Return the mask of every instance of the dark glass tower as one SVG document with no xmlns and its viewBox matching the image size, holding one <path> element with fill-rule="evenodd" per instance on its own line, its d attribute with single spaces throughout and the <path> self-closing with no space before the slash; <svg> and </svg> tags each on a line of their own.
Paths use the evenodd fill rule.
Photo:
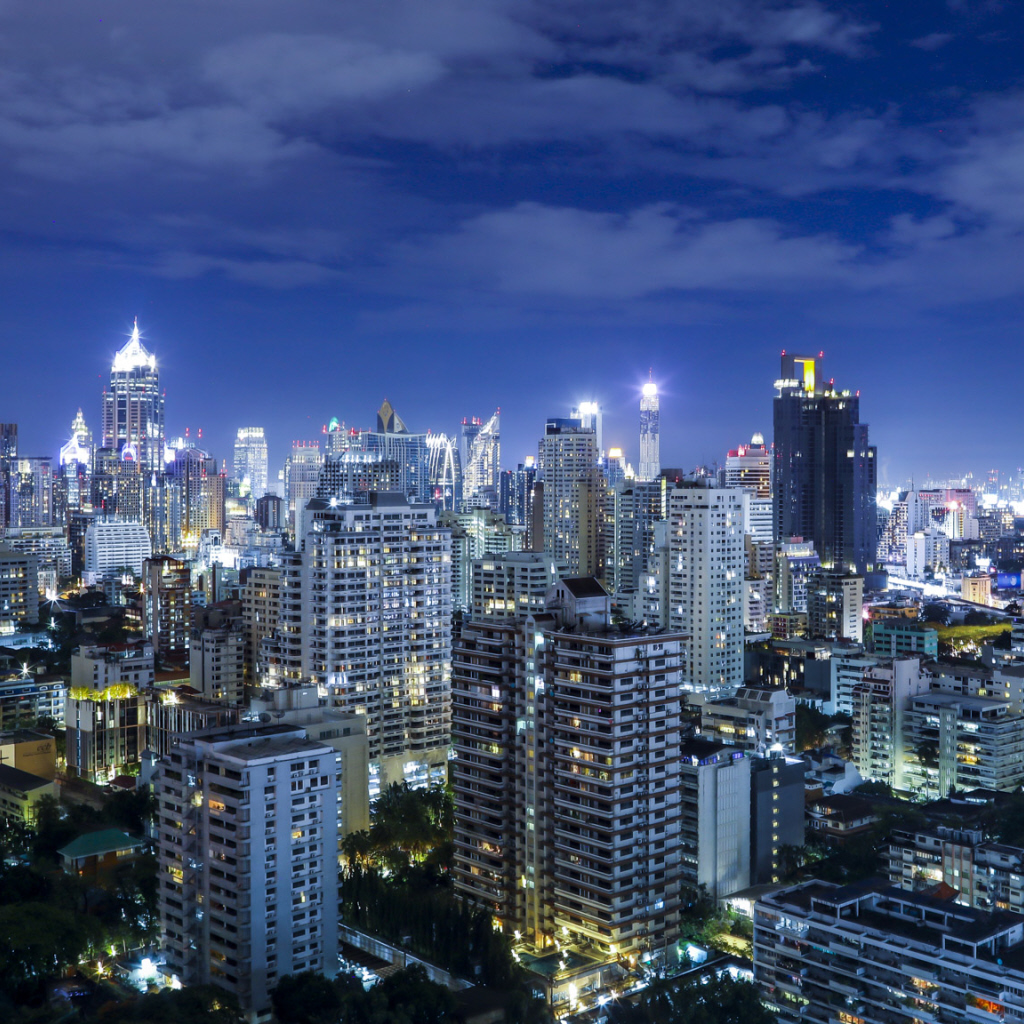
<svg viewBox="0 0 1024 1024">
<path fill-rule="evenodd" d="M 774 534 L 776 543 L 796 535 L 812 541 L 823 565 L 865 573 L 874 566 L 876 545 L 876 451 L 868 444 L 868 426 L 859 422 L 859 396 L 846 391 L 838 391 L 818 379 L 815 357 L 783 354 L 781 379 L 776 382 L 777 393 L 774 402 Z"/>
</svg>

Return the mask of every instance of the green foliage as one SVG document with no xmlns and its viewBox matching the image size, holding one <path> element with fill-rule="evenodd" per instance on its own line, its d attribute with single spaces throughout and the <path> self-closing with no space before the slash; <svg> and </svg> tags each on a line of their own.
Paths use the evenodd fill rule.
<svg viewBox="0 0 1024 1024">
<path fill-rule="evenodd" d="M 96 947 L 101 937 L 98 922 L 63 906 L 49 902 L 28 901 L 9 904 L 0 908 L 0 987 L 10 997 L 22 997 L 35 993 L 46 980 L 59 976 L 66 966 L 76 964 L 90 950 Z"/>
<path fill-rule="evenodd" d="M 395 973 L 376 985 L 368 993 L 358 982 L 342 977 L 332 981 L 312 972 L 283 977 L 272 995 L 274 1010 L 280 1024 L 434 1024 L 455 1024 L 455 999 L 447 988 L 429 980 L 421 965 L 413 965 Z"/>
<path fill-rule="evenodd" d="M 155 807 L 155 799 L 149 790 L 118 791 L 107 798 L 101 810 L 78 804 L 60 805 L 53 797 L 44 797 L 37 803 L 36 837 L 33 849 L 37 858 L 55 860 L 57 851 L 78 836 L 87 833 L 113 827 L 135 836 L 142 835 Z"/>
<path fill-rule="evenodd" d="M 982 818 L 982 824 L 988 834 L 999 842 L 1014 846 L 1024 846 L 1024 793 L 1018 792 L 1005 795 L 987 808 Z"/>
<path fill-rule="evenodd" d="M 108 1004 L 91 1019 L 91 1024 L 237 1024 L 241 1019 L 240 1009 L 234 996 L 215 986 L 189 986 L 179 990 L 167 990 L 145 995 L 119 1004 Z"/>
<path fill-rule="evenodd" d="M 454 821 L 454 802 L 450 791 L 443 787 L 413 789 L 403 782 L 387 787 L 372 807 L 370 830 L 345 836 L 341 851 L 350 862 L 365 866 L 371 864 L 390 872 L 400 872 L 413 864 L 425 862 L 435 864 L 446 870 L 450 867 L 452 852 L 451 839 Z"/>
<path fill-rule="evenodd" d="M 341 879 L 339 896 L 340 912 L 345 923 L 396 944 L 403 944 L 413 952 L 460 976 L 478 979 L 483 984 L 503 989 L 515 986 L 519 979 L 507 937 L 493 928 L 490 915 L 455 899 L 447 879 L 431 866 L 410 868 L 400 876 L 385 877 L 375 869 L 352 865 Z"/>
<path fill-rule="evenodd" d="M 608 1005 L 610 1024 L 776 1024 L 776 1017 L 762 1005 L 757 987 L 747 982 L 736 981 L 727 975 L 701 980 L 683 981 L 665 980 L 656 982 L 642 992 L 635 1003 L 620 1001 Z"/>
</svg>

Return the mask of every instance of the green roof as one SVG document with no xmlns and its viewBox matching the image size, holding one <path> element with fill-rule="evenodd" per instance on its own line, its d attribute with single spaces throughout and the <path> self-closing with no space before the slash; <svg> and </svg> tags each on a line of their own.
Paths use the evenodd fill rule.
<svg viewBox="0 0 1024 1024">
<path fill-rule="evenodd" d="M 119 829 L 107 829 L 82 835 L 58 851 L 61 857 L 73 860 L 84 857 L 101 855 L 142 846 L 144 841 L 140 839 L 132 838 Z"/>
</svg>

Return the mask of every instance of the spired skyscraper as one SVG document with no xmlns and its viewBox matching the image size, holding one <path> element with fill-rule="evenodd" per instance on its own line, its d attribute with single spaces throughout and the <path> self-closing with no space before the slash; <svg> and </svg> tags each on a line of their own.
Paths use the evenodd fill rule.
<svg viewBox="0 0 1024 1024">
<path fill-rule="evenodd" d="M 795 536 L 812 541 L 823 566 L 839 569 L 853 569 L 862 574 L 873 569 L 876 553 L 876 450 L 868 444 L 868 426 L 859 422 L 859 392 L 839 391 L 819 380 L 815 357 L 783 353 L 774 406 L 774 533 L 776 544 Z"/>
<path fill-rule="evenodd" d="M 164 398 L 160 389 L 156 358 L 145 349 L 141 342 L 136 318 L 130 339 L 115 356 L 112 366 L 109 390 L 104 392 L 103 409 L 102 447 L 115 450 L 122 461 L 134 461 L 143 471 L 162 472 L 164 468 Z"/>
<path fill-rule="evenodd" d="M 640 407 L 640 458 L 637 478 L 642 481 L 656 480 L 660 473 L 660 409 L 657 387 L 652 379 L 643 385 Z"/>
</svg>

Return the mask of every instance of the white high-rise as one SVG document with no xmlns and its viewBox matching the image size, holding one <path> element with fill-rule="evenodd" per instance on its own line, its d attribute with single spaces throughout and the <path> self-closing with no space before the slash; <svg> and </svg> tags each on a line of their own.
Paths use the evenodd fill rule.
<svg viewBox="0 0 1024 1024">
<path fill-rule="evenodd" d="M 716 692 L 734 688 L 743 683 L 744 650 L 743 591 L 745 561 L 743 511 L 744 491 L 718 487 L 703 479 L 673 489 L 668 495 L 669 546 L 669 628 L 690 635 L 687 657 L 687 680 L 696 690 Z"/>
<path fill-rule="evenodd" d="M 657 387 L 652 379 L 643 385 L 640 406 L 640 458 L 637 477 L 642 481 L 656 480 L 660 473 L 660 406 Z"/>
<path fill-rule="evenodd" d="M 438 526 L 433 504 L 412 504 L 396 492 L 370 492 L 363 503 L 344 505 L 317 497 L 308 502 L 302 572 L 302 675 L 326 692 L 331 707 L 366 716 L 373 789 L 404 780 L 414 784 L 445 779 L 450 732 L 451 673 L 451 531 Z"/>
<path fill-rule="evenodd" d="M 153 555 L 150 535 L 142 524 L 122 521 L 117 519 L 105 519 L 92 522 L 86 530 L 84 546 L 84 571 L 86 584 L 98 582 L 108 574 L 125 568 L 129 569 L 137 576 L 142 576 L 144 562 Z"/>
<path fill-rule="evenodd" d="M 490 419 L 477 430 L 468 445 L 467 458 L 462 467 L 462 499 L 465 507 L 474 507 L 483 503 L 488 491 L 495 500 L 500 470 L 500 409 L 494 413 Z"/>
<path fill-rule="evenodd" d="M 237 430 L 234 448 L 234 476 L 241 486 L 243 494 L 247 493 L 254 500 L 268 493 L 268 450 L 263 427 L 244 427 Z"/>
</svg>

